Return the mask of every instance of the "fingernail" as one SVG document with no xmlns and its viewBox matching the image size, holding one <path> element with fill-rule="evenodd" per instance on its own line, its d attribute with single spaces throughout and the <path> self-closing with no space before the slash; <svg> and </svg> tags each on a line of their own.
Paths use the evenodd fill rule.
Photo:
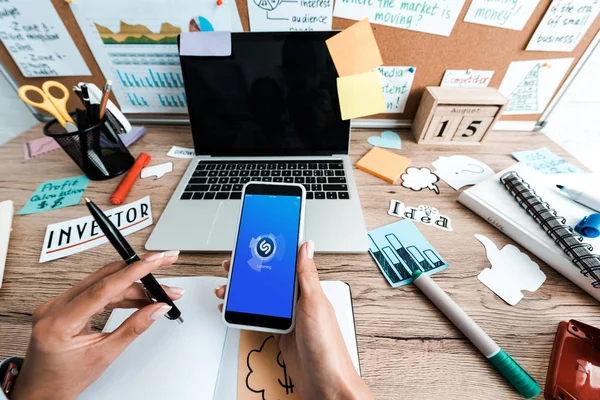
<svg viewBox="0 0 600 400">
<path fill-rule="evenodd" d="M 180 253 L 180 251 L 178 250 L 171 250 L 173 251 L 168 251 L 164 253 L 164 256 L 167 257 L 175 257 L 179 255 Z"/>
<path fill-rule="evenodd" d="M 215 295 L 216 293 L 216 292 L 223 286 L 219 286 L 214 289 Z"/>
<path fill-rule="evenodd" d="M 222 267 L 224 267 L 228 260 L 226 260 L 222 261 L 222 265 L 221 263 Z"/>
<path fill-rule="evenodd" d="M 151 262 L 158 260 L 164 257 L 165 253 L 157 253 L 145 258 L 144 261 L 148 263 Z"/>
<path fill-rule="evenodd" d="M 151 320 L 157 320 L 164 316 L 172 307 L 167 305 L 164 305 L 162 306 L 151 314 L 150 317 Z"/>
<path fill-rule="evenodd" d="M 312 259 L 314 254 L 314 243 L 312 240 L 308 240 L 306 243 L 306 247 L 307 255 L 309 259 Z"/>
<path fill-rule="evenodd" d="M 185 289 L 178 287 L 169 287 L 168 291 L 176 295 L 180 295 L 180 296 L 184 294 L 185 290 Z"/>
</svg>

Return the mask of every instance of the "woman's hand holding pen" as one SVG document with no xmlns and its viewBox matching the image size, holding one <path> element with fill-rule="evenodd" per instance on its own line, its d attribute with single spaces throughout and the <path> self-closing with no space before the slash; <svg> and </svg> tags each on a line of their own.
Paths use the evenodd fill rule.
<svg viewBox="0 0 600 400">
<path fill-rule="evenodd" d="M 113 262 L 90 275 L 67 291 L 42 305 L 34 312 L 32 334 L 24 364 L 11 396 L 11 400 L 28 399 L 74 399 L 103 373 L 106 368 L 140 335 L 150 327 L 153 322 L 163 317 L 172 308 L 164 303 L 152 304 L 137 281 L 161 266 L 171 265 L 177 260 L 179 251 L 146 255 L 143 260 L 127 266 L 123 261 Z M 121 326 L 111 333 L 92 332 L 91 327 L 91 318 L 106 308 L 139 308 Z M 171 299 L 176 300 L 182 296 L 183 289 L 163 286 Z"/>
</svg>

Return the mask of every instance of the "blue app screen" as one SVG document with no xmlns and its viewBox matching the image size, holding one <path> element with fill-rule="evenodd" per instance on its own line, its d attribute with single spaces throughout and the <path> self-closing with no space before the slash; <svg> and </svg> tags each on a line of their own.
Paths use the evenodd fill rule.
<svg viewBox="0 0 600 400">
<path fill-rule="evenodd" d="M 301 196 L 246 195 L 244 200 L 229 290 L 227 311 L 264 315 L 291 319 L 295 276 L 301 205 Z"/>
</svg>

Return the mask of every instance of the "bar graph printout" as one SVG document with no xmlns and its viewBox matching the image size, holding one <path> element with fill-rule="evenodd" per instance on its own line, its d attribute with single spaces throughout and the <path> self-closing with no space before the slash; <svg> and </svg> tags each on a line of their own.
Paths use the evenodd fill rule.
<svg viewBox="0 0 600 400">
<path fill-rule="evenodd" d="M 200 31 L 232 31 L 239 23 L 238 10 L 227 1 L 218 7 L 212 0 L 174 0 L 166 3 L 162 0 L 142 0 L 132 1 L 114 0 L 92 1 L 72 1 L 71 8 L 94 56 L 106 78 L 113 81 L 113 91 L 123 112 L 130 113 L 166 113 L 170 114 L 187 113 L 187 100 L 185 96 L 177 46 L 177 37 L 181 32 Z"/>
<path fill-rule="evenodd" d="M 368 231 L 369 251 L 389 284 L 393 287 L 399 287 L 412 282 L 411 276 L 413 271 L 420 270 L 430 275 L 446 269 L 450 266 L 437 252 L 410 220 L 403 220 Z"/>
</svg>

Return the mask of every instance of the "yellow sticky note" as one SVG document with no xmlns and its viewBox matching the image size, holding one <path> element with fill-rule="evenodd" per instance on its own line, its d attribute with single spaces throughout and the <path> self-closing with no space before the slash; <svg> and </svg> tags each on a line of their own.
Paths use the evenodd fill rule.
<svg viewBox="0 0 600 400">
<path fill-rule="evenodd" d="M 346 120 L 386 112 L 386 107 L 380 77 L 379 71 L 372 71 L 372 72 L 337 78 L 337 86 L 342 119 Z"/>
<path fill-rule="evenodd" d="M 382 58 L 370 24 L 368 19 L 364 19 L 325 41 L 337 70 L 339 76 L 342 77 L 357 74 L 366 73 L 383 64 Z"/>
</svg>

